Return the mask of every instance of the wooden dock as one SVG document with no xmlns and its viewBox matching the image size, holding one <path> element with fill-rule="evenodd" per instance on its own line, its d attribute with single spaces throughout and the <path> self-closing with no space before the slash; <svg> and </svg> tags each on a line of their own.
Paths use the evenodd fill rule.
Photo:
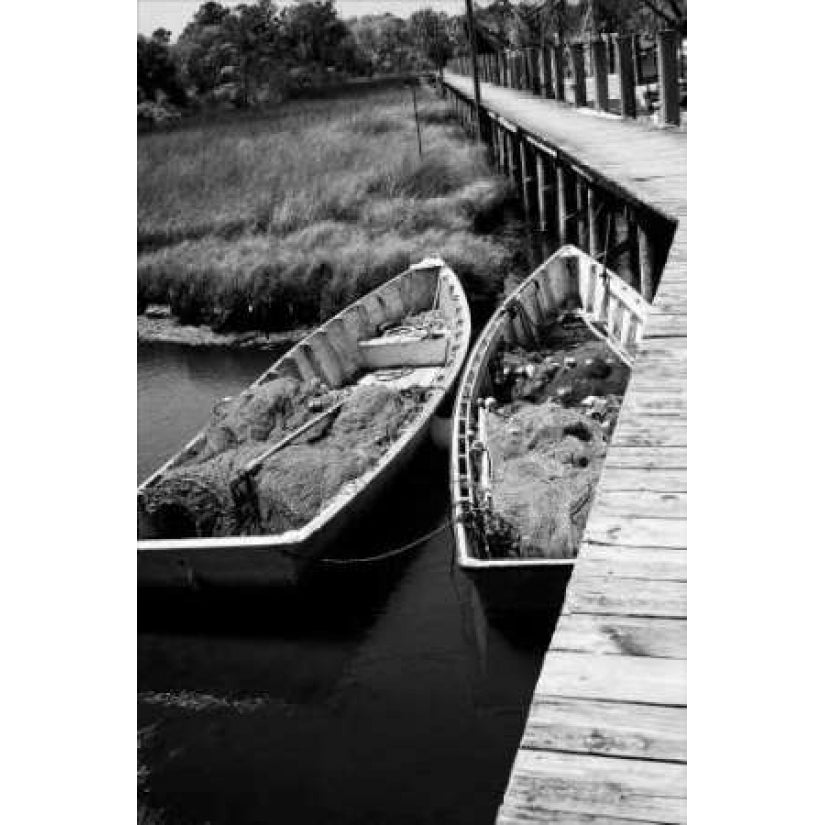
<svg viewBox="0 0 825 825">
<path fill-rule="evenodd" d="M 530 713 L 497 820 L 500 825 L 520 823 L 567 823 L 571 825 L 629 825 L 633 823 L 682 823 L 686 821 L 686 621 L 687 271 L 686 134 L 682 129 L 661 129 L 586 112 L 526 93 L 485 83 L 481 91 L 485 109 L 549 143 L 633 202 L 641 202 L 678 223 L 655 295 L 643 345 L 631 378 L 564 606 L 534 692 Z M 446 72 L 445 86 L 471 100 L 473 83 L 466 77 Z"/>
</svg>

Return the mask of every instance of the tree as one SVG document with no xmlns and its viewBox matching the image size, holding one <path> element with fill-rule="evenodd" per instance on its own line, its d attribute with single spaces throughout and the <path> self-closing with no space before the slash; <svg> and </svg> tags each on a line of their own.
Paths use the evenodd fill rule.
<svg viewBox="0 0 825 825">
<path fill-rule="evenodd" d="M 157 29 L 150 39 L 140 34 L 137 38 L 137 59 L 138 95 L 139 99 L 158 101 L 160 93 L 176 106 L 186 104 L 186 95 L 179 77 L 178 68 L 173 58 L 169 44 L 169 32 L 164 29 Z"/>
<path fill-rule="evenodd" d="M 408 25 L 411 35 L 412 42 L 419 51 L 440 70 L 453 55 L 454 51 L 454 45 L 450 36 L 449 18 L 443 13 L 436 13 L 431 8 L 417 11 L 411 15 Z"/>
<path fill-rule="evenodd" d="M 348 28 L 338 17 L 333 0 L 303 0 L 284 9 L 283 20 L 286 41 L 292 54 L 300 63 L 315 63 L 325 66 L 333 60 L 338 48 L 348 35 Z"/>
</svg>

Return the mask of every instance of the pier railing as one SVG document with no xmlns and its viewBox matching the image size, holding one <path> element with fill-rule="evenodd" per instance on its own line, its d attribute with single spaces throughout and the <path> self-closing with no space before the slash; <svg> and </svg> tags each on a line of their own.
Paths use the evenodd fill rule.
<svg viewBox="0 0 825 825">
<path fill-rule="evenodd" d="M 653 299 L 666 261 L 675 229 L 675 222 L 607 179 L 539 136 L 532 134 L 482 105 L 480 116 L 481 137 L 487 148 L 489 163 L 511 178 L 520 197 L 527 226 L 539 241 L 544 258 L 564 244 L 574 244 L 616 273 L 648 301 Z M 445 82 L 440 88 L 450 101 L 456 116 L 468 132 L 475 132 L 475 108 L 472 99 Z"/>
<path fill-rule="evenodd" d="M 664 125 L 681 125 L 681 110 L 686 107 L 687 69 L 687 42 L 676 30 L 662 30 L 653 39 L 631 34 L 604 34 L 588 40 L 478 54 L 479 73 L 481 81 L 532 93 L 539 96 L 630 118 L 659 110 L 659 122 Z M 471 64 L 469 56 L 460 56 L 449 62 L 448 68 L 458 74 L 471 75 Z"/>
</svg>

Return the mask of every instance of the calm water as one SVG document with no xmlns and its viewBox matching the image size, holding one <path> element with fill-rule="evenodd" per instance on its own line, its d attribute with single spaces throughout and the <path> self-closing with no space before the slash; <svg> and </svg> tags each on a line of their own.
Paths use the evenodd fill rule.
<svg viewBox="0 0 825 825">
<path fill-rule="evenodd" d="M 300 589 L 256 594 L 140 593 L 139 605 L 138 666 L 139 783 L 141 802 L 168 823 L 242 825 L 246 823 L 491 824 L 502 794 L 558 607 L 548 606 L 547 617 L 517 625 L 488 625 L 469 582 L 452 567 L 452 535 L 444 530 L 412 552 L 391 561 L 356 565 L 326 565 Z M 203 424 L 215 399 L 240 390 L 273 359 L 272 353 L 236 353 L 153 346 L 139 349 L 139 477 L 143 477 Z M 335 549 L 341 556 L 366 556 L 395 547 L 443 524 L 448 512 L 447 455 L 427 447 L 404 480 L 387 492 L 372 519 Z"/>
</svg>

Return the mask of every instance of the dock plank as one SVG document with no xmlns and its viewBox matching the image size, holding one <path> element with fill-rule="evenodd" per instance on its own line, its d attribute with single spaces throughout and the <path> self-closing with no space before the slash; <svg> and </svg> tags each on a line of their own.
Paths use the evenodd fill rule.
<svg viewBox="0 0 825 825">
<path fill-rule="evenodd" d="M 648 617 L 664 617 L 687 618 L 687 587 L 685 581 L 662 579 L 657 580 L 616 577 L 589 576 L 584 568 L 580 576 L 575 568 L 564 609 L 570 612 Z"/>
<path fill-rule="evenodd" d="M 550 750 L 673 761 L 686 761 L 686 713 L 685 708 L 627 703 L 601 702 L 594 700 L 542 697 L 533 704 L 523 740 L 523 747 L 538 750 Z"/>
<path fill-rule="evenodd" d="M 651 821 L 659 823 L 686 823 L 686 768 L 684 764 L 524 749 L 517 754 L 502 813 L 535 822 L 563 822 L 572 822 L 558 814 L 569 814 L 613 817 L 634 821 Z"/>
<path fill-rule="evenodd" d="M 613 701 L 686 706 L 685 672 L 686 660 L 625 655 L 606 655 L 557 650 L 552 653 L 552 667 L 542 669 L 533 698 L 552 696 L 587 698 Z"/>
<path fill-rule="evenodd" d="M 622 615 L 609 614 L 565 613 L 559 619 L 553 637 L 553 650 L 563 650 L 606 655 L 635 655 L 662 658 L 685 658 L 687 643 L 686 619 L 662 618 L 639 618 Z"/>
</svg>

